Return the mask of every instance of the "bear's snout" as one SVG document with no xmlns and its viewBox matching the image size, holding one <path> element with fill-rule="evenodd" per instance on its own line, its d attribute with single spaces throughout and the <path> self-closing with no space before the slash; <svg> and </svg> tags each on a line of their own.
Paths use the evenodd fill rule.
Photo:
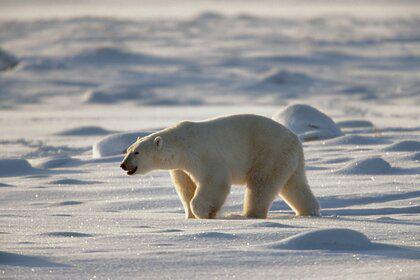
<svg viewBox="0 0 420 280">
<path fill-rule="evenodd" d="M 127 171 L 128 176 L 129 175 L 133 175 L 137 170 L 137 166 L 136 166 L 132 168 L 127 166 L 125 162 L 122 162 L 120 166 L 123 170 Z"/>
</svg>

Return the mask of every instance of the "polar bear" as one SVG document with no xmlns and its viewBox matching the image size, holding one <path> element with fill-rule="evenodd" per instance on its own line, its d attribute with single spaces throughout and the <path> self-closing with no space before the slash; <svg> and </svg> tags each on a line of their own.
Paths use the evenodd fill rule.
<svg viewBox="0 0 420 280">
<path fill-rule="evenodd" d="M 248 114 L 227 116 L 199 122 L 184 121 L 176 125 L 141 138 L 130 146 L 121 164 L 121 168 L 126 171 L 128 175 L 145 174 L 153 170 L 169 170 L 175 187 L 184 207 L 187 218 L 211 219 L 215 217 L 223 205 L 230 191 L 231 184 L 246 185 L 243 213 L 246 218 L 265 218 L 274 199 L 279 195 L 294 211 L 296 215 L 313 216 L 319 216 L 320 208 L 317 200 L 311 191 L 305 175 L 303 149 L 297 136 L 292 132 L 280 124 L 266 117 Z"/>
</svg>

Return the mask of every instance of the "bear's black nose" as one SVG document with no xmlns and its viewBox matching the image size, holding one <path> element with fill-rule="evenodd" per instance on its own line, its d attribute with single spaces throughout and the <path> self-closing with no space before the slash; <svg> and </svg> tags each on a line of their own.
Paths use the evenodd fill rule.
<svg viewBox="0 0 420 280">
<path fill-rule="evenodd" d="M 121 163 L 120 167 L 124 170 L 126 170 L 126 167 L 125 163 Z"/>
</svg>

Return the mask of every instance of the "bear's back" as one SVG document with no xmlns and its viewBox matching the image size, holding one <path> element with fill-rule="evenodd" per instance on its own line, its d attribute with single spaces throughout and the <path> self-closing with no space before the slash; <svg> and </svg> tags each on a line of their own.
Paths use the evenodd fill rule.
<svg viewBox="0 0 420 280">
<path fill-rule="evenodd" d="M 290 137 L 294 138 L 296 136 L 291 131 L 279 123 L 263 116 L 248 114 L 241 114 L 239 115 L 233 115 L 220 117 L 198 122 L 184 122 L 188 125 L 194 126 L 203 131 L 203 132 L 220 134 L 217 132 L 222 132 L 228 135 L 232 132 L 238 136 L 246 137 L 252 135 L 261 135 L 262 137 L 266 137 L 270 135 L 280 137 L 276 139 L 286 137 Z"/>
<path fill-rule="evenodd" d="M 238 184 L 244 179 L 243 174 L 246 174 L 252 164 L 258 156 L 261 149 L 267 149 L 276 153 L 291 146 L 295 147 L 299 143 L 297 137 L 289 130 L 280 124 L 268 118 L 256 115 L 245 114 L 228 116 L 197 122 L 183 122 L 178 125 L 181 133 L 185 135 L 188 130 L 188 134 L 192 139 L 187 140 L 196 154 L 204 158 L 217 161 L 229 167 L 233 178 L 238 178 Z"/>
</svg>

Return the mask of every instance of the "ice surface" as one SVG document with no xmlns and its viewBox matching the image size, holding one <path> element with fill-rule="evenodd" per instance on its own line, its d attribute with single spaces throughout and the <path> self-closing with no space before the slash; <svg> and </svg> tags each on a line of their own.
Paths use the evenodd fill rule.
<svg viewBox="0 0 420 280">
<path fill-rule="evenodd" d="M 279 122 L 297 134 L 302 141 L 320 140 L 337 137 L 343 135 L 340 129 L 331 118 L 313 107 L 305 104 L 294 104 L 286 108 L 273 116 L 273 119 Z"/>
<path fill-rule="evenodd" d="M 116 1 L 1 1 L 0 6 L 0 68 L 6 67 L 0 75 L 0 278 L 13 279 L 291 279 L 417 279 L 419 274 L 420 176 L 419 76 L 420 68 L 420 11 L 418 1 L 306 1 L 229 1 Z M 234 186 L 218 220 L 185 220 L 182 206 L 167 172 L 157 171 L 145 176 L 128 176 L 118 167 L 125 149 L 139 137 L 184 120 L 201 120 L 228 114 L 253 113 L 269 117 L 293 104 L 305 104 L 303 112 L 295 111 L 300 135 L 304 142 L 308 181 L 322 208 L 322 218 L 296 217 L 286 203 L 279 198 L 274 201 L 267 220 L 247 220 L 241 214 L 245 188 Z"/>
</svg>

